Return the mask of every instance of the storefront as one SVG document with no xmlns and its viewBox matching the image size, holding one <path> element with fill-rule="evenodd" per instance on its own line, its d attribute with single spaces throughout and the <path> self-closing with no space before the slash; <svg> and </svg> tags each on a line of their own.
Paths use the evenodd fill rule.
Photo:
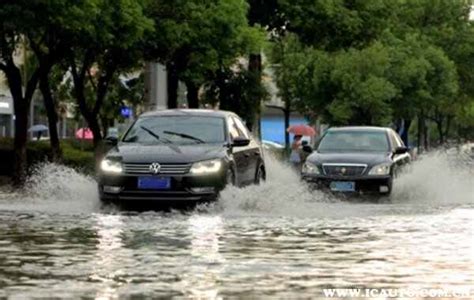
<svg viewBox="0 0 474 300">
<path fill-rule="evenodd" d="M 13 102 L 11 97 L 4 96 L 0 95 L 0 137 L 13 137 L 14 131 L 13 133 L 14 123 L 13 125 L 14 119 Z"/>
</svg>

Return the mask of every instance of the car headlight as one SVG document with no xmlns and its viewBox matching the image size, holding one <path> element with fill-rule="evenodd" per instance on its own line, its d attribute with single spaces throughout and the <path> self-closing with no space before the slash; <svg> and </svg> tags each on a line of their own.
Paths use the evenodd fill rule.
<svg viewBox="0 0 474 300">
<path fill-rule="evenodd" d="M 222 161 L 219 159 L 213 159 L 215 160 L 211 160 L 199 162 L 193 164 L 190 170 L 190 173 L 195 174 L 207 174 L 216 173 L 221 169 L 222 165 Z"/>
<path fill-rule="evenodd" d="M 304 174 L 319 175 L 320 173 L 319 168 L 314 164 L 310 162 L 305 162 L 302 168 L 302 173 Z"/>
<path fill-rule="evenodd" d="M 103 159 L 101 163 L 101 170 L 107 173 L 119 174 L 122 173 L 123 170 L 122 165 L 120 161 L 112 160 L 105 158 L 107 159 Z"/>
<path fill-rule="evenodd" d="M 382 164 L 380 164 L 373 167 L 371 169 L 368 174 L 369 175 L 389 175 L 390 173 L 391 165 L 386 163 Z"/>
</svg>

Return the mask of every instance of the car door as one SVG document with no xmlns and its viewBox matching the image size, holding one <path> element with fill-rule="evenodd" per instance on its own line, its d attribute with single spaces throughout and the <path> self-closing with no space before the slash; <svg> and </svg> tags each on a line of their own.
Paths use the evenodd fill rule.
<svg viewBox="0 0 474 300">
<path fill-rule="evenodd" d="M 260 162 L 261 153 L 260 152 L 260 148 L 257 142 L 252 137 L 249 131 L 242 120 L 238 117 L 234 115 L 234 121 L 241 135 L 245 138 L 250 140 L 249 145 L 244 149 L 245 153 L 244 155 L 247 160 L 247 165 L 246 178 L 248 183 L 254 182 L 258 165 Z"/>
<path fill-rule="evenodd" d="M 232 147 L 231 149 L 236 168 L 235 173 L 236 184 L 239 186 L 244 185 L 248 180 L 248 158 L 247 147 Z M 243 137 L 242 133 L 239 130 L 235 122 L 234 118 L 228 117 L 227 121 L 228 123 L 228 128 L 231 144 L 235 139 L 239 137 Z"/>
</svg>

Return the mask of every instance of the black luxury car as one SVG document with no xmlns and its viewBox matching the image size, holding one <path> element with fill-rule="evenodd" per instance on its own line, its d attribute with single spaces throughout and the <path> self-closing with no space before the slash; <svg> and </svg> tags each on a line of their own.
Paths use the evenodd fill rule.
<svg viewBox="0 0 474 300">
<path fill-rule="evenodd" d="M 192 202 L 215 200 L 219 192 L 228 184 L 239 186 L 256 183 L 265 180 L 266 175 L 262 149 L 260 143 L 253 138 L 240 118 L 234 113 L 221 111 L 192 109 L 176 109 L 151 112 L 141 115 L 127 131 L 121 139 L 109 142 L 116 144 L 106 155 L 101 164 L 98 179 L 100 197 L 102 201 L 123 202 L 129 200 L 156 200 L 163 203 L 168 201 L 175 202 L 183 200 Z"/>
<path fill-rule="evenodd" d="M 317 143 L 314 152 L 309 156 L 302 169 L 302 178 L 306 181 L 315 184 L 317 188 L 328 189 L 335 192 L 350 192 L 390 194 L 392 190 L 393 180 L 403 167 L 411 161 L 411 157 L 406 147 L 397 133 L 390 128 L 372 127 L 340 127 L 328 129 Z"/>
</svg>

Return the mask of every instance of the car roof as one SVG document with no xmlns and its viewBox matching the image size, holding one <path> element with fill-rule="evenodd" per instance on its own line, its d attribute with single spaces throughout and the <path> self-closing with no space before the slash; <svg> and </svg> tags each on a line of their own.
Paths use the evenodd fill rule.
<svg viewBox="0 0 474 300">
<path fill-rule="evenodd" d="M 214 117 L 218 117 L 237 116 L 235 113 L 227 111 L 220 110 L 202 109 L 167 109 L 163 110 L 157 110 L 143 113 L 140 117 L 155 117 L 178 116 L 193 116 Z"/>
<path fill-rule="evenodd" d="M 332 127 L 327 130 L 330 131 L 361 131 L 380 132 L 387 132 L 393 129 L 387 127 L 367 126 L 344 126 L 342 127 Z"/>
</svg>

